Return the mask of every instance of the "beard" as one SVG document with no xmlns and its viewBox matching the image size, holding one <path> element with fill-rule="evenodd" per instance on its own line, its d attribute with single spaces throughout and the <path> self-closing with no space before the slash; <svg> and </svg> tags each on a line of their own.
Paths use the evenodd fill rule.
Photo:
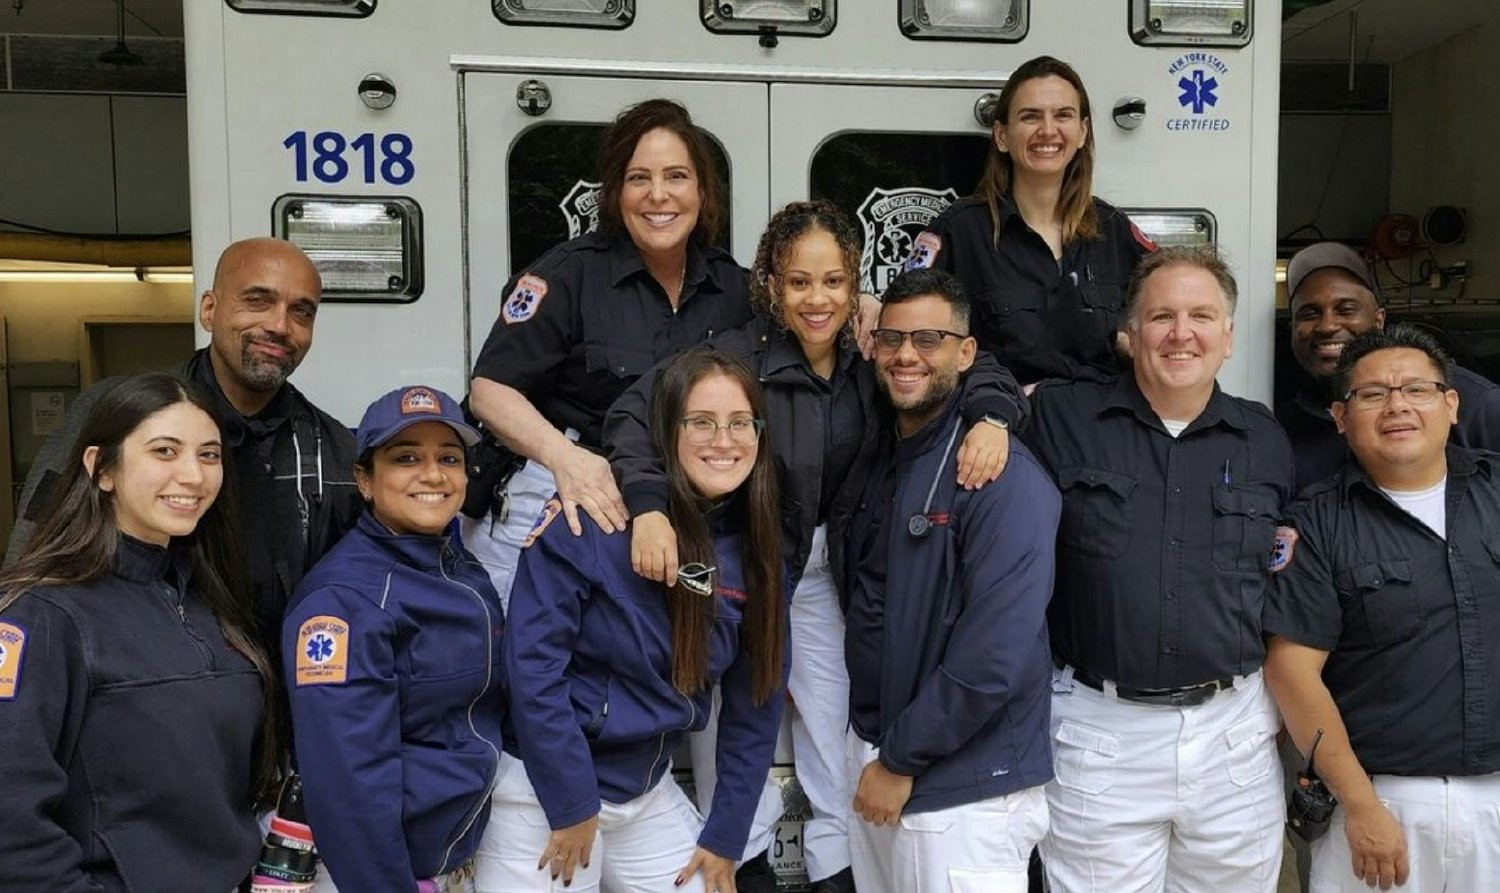
<svg viewBox="0 0 1500 893">
<path fill-rule="evenodd" d="M 247 335 L 243 338 L 239 369 L 245 385 L 252 390 L 265 391 L 275 390 L 282 386 L 298 364 L 290 343 L 285 339 L 263 335 L 253 338 Z M 289 351 L 288 357 L 277 360 L 258 355 L 253 351 L 252 345 L 258 342 L 272 344 Z"/>
<path fill-rule="evenodd" d="M 902 413 L 920 416 L 926 416 L 945 406 L 958 388 L 959 374 L 957 368 L 929 367 L 929 376 L 926 389 L 919 393 L 898 395 L 893 393 L 889 383 L 888 373 L 882 368 L 877 378 L 880 387 L 895 410 Z"/>
</svg>

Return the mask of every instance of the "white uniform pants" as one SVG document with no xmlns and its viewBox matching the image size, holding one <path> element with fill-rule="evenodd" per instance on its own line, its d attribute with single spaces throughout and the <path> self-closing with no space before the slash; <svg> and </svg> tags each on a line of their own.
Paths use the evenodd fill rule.
<svg viewBox="0 0 1500 893">
<path fill-rule="evenodd" d="M 1405 833 L 1410 871 L 1405 893 L 1477 893 L 1500 890 L 1500 773 L 1469 777 L 1402 777 L 1376 774 L 1372 780 L 1378 796 L 1402 826 Z M 1313 843 L 1310 893 L 1352 893 L 1370 888 L 1354 876 L 1345 825 L 1346 814 L 1341 806 L 1335 810 L 1328 833 Z"/>
<path fill-rule="evenodd" d="M 1056 779 L 1047 786 L 1051 828 L 1041 847 L 1051 893 L 1273 893 L 1282 856 L 1285 803 L 1279 760 L 1273 739 L 1280 722 L 1260 672 L 1237 680 L 1234 687 L 1195 707 L 1150 706 L 1118 699 L 1074 681 L 1070 670 L 1054 674 L 1052 715 Z"/>
<path fill-rule="evenodd" d="M 810 878 L 817 882 L 849 867 L 848 823 L 853 795 L 844 770 L 844 739 L 848 724 L 849 683 L 843 654 L 844 620 L 828 562 L 825 527 L 815 528 L 810 555 L 790 606 L 790 643 L 792 659 L 788 688 L 792 698 L 791 723 L 792 745 L 797 778 L 811 805 L 812 817 L 803 828 L 803 850 Z M 707 810 L 714 786 L 714 716 L 708 729 L 691 737 L 695 787 L 700 808 Z M 764 851 L 774 840 L 774 825 L 781 815 L 780 789 L 768 779 L 745 852 L 747 859 Z"/>
<path fill-rule="evenodd" d="M 698 874 L 680 887 L 673 886 L 676 875 L 691 861 L 703 823 L 698 813 L 668 772 L 651 791 L 624 804 L 602 803 L 589 868 L 576 867 L 571 886 L 565 888 L 561 879 L 553 880 L 549 870 L 536 867 L 552 832 L 521 762 L 506 754 L 502 759 L 502 774 L 494 793 L 490 821 L 474 859 L 477 893 L 595 893 L 602 888 L 610 893 L 662 893 L 666 891 L 703 892 L 703 885 Z"/>
<path fill-rule="evenodd" d="M 1008 795 L 930 812 L 903 815 L 895 826 L 875 826 L 854 815 L 849 824 L 849 842 L 855 884 L 860 893 L 1027 893 L 1030 854 L 1047 830 L 1048 810 L 1044 787 L 1040 785 Z M 865 766 L 877 758 L 877 749 L 849 730 L 846 743 L 846 777 L 852 792 Z"/>
<path fill-rule="evenodd" d="M 460 514 L 462 540 L 466 547 L 486 569 L 503 605 L 507 608 L 523 542 L 534 527 L 547 500 L 557 493 L 552 473 L 539 463 L 529 461 L 513 475 L 506 488 L 507 502 L 503 517 L 488 515 L 478 520 Z M 566 519 L 559 519 L 554 523 L 566 523 Z"/>
</svg>

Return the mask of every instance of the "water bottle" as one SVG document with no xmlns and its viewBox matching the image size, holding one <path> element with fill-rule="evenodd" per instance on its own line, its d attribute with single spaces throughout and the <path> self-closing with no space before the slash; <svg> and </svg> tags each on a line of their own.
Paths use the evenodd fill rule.
<svg viewBox="0 0 1500 893">
<path fill-rule="evenodd" d="M 318 862 L 311 830 L 307 822 L 304 795 L 300 776 L 294 773 L 283 783 L 260 856 L 252 878 L 251 893 L 310 893 L 314 885 Z"/>
</svg>

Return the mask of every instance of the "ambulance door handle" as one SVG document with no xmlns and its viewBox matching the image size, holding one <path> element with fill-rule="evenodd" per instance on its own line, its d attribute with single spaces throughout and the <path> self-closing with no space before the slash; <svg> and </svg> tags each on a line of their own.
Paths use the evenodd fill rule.
<svg viewBox="0 0 1500 893">
<path fill-rule="evenodd" d="M 1138 128 L 1144 120 L 1146 112 L 1146 103 L 1144 99 L 1137 97 L 1126 97 L 1117 101 L 1113 109 L 1113 119 L 1118 126 L 1125 130 L 1133 130 Z"/>
<path fill-rule="evenodd" d="M 549 110 L 552 103 L 550 88 L 544 83 L 535 79 L 529 79 L 519 85 L 516 92 L 516 102 L 518 107 L 524 114 L 534 117 L 541 116 Z"/>
<path fill-rule="evenodd" d="M 992 128 L 1000 94 L 988 92 L 983 94 L 976 100 L 973 111 L 976 121 L 983 127 L 987 129 Z"/>
</svg>

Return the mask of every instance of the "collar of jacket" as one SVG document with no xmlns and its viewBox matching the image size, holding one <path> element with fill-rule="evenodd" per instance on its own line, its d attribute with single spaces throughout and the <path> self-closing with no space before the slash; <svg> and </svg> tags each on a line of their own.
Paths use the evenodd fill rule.
<svg viewBox="0 0 1500 893">
<path fill-rule="evenodd" d="M 1118 377 L 1114 388 L 1109 396 L 1101 405 L 1097 414 L 1101 417 L 1107 413 L 1121 411 L 1132 413 L 1143 424 L 1166 431 L 1160 418 L 1140 389 L 1134 374 L 1126 374 Z M 1185 434 L 1220 424 L 1242 430 L 1248 430 L 1250 425 L 1243 408 L 1221 390 L 1216 381 L 1207 405 L 1182 433 Z"/>
<path fill-rule="evenodd" d="M 650 275 L 637 248 L 626 232 L 622 231 L 613 236 L 608 251 L 611 284 L 617 287 L 628 277 L 638 274 Z M 704 251 L 699 248 L 696 237 L 690 237 L 687 244 L 687 262 L 680 290 L 686 294 L 691 286 L 694 291 L 703 290 L 701 284 L 707 281 L 714 291 L 722 291 L 722 285 L 714 275 L 707 262 Z"/>
<path fill-rule="evenodd" d="M 191 550 L 184 544 L 176 543 L 167 548 L 144 542 L 123 533 L 119 535 L 113 563 L 113 574 L 127 580 L 146 583 L 160 581 L 166 581 L 181 591 L 190 577 L 192 562 Z"/>
<path fill-rule="evenodd" d="M 456 517 L 442 534 L 432 535 L 394 533 L 377 519 L 368 506 L 358 519 L 357 528 L 371 540 L 390 552 L 403 564 L 420 570 L 437 571 L 442 569 L 445 560 L 461 554 L 461 547 L 459 543 L 459 525 Z"/>
<path fill-rule="evenodd" d="M 1304 374 L 1302 383 L 1294 395 L 1292 403 L 1298 410 L 1325 422 L 1331 421 L 1331 414 L 1329 408 L 1332 401 L 1319 381 Z"/>
<path fill-rule="evenodd" d="M 1445 480 L 1451 481 L 1455 478 L 1467 478 L 1479 473 L 1488 479 L 1493 479 L 1495 455 L 1475 450 L 1451 442 L 1444 447 L 1447 467 Z M 1351 451 L 1342 470 L 1341 491 L 1346 500 L 1355 485 L 1361 485 L 1375 493 L 1382 493 L 1379 485 L 1367 474 Z"/>
<path fill-rule="evenodd" d="M 958 386 L 950 397 L 943 411 L 910 436 L 902 437 L 897 432 L 893 451 L 897 463 L 908 462 L 935 448 L 941 449 L 947 438 L 951 436 L 953 425 L 960 423 L 960 415 L 963 379 L 961 378 Z"/>
<path fill-rule="evenodd" d="M 240 447 L 249 436 L 259 439 L 272 435 L 291 417 L 293 387 L 288 383 L 283 383 L 266 407 L 262 411 L 251 417 L 243 416 L 225 396 L 213 370 L 208 346 L 194 353 L 184 368 L 185 376 L 206 390 L 218 408 L 226 446 L 232 449 Z"/>
<path fill-rule="evenodd" d="M 780 381 L 787 372 L 795 370 L 804 376 L 820 382 L 824 380 L 812 370 L 799 341 L 794 334 L 772 320 L 758 315 L 755 323 L 759 331 L 759 341 L 765 347 L 759 375 L 762 381 Z M 837 347 L 835 375 L 844 374 L 853 362 L 857 352 L 850 337 L 841 336 Z"/>
</svg>

